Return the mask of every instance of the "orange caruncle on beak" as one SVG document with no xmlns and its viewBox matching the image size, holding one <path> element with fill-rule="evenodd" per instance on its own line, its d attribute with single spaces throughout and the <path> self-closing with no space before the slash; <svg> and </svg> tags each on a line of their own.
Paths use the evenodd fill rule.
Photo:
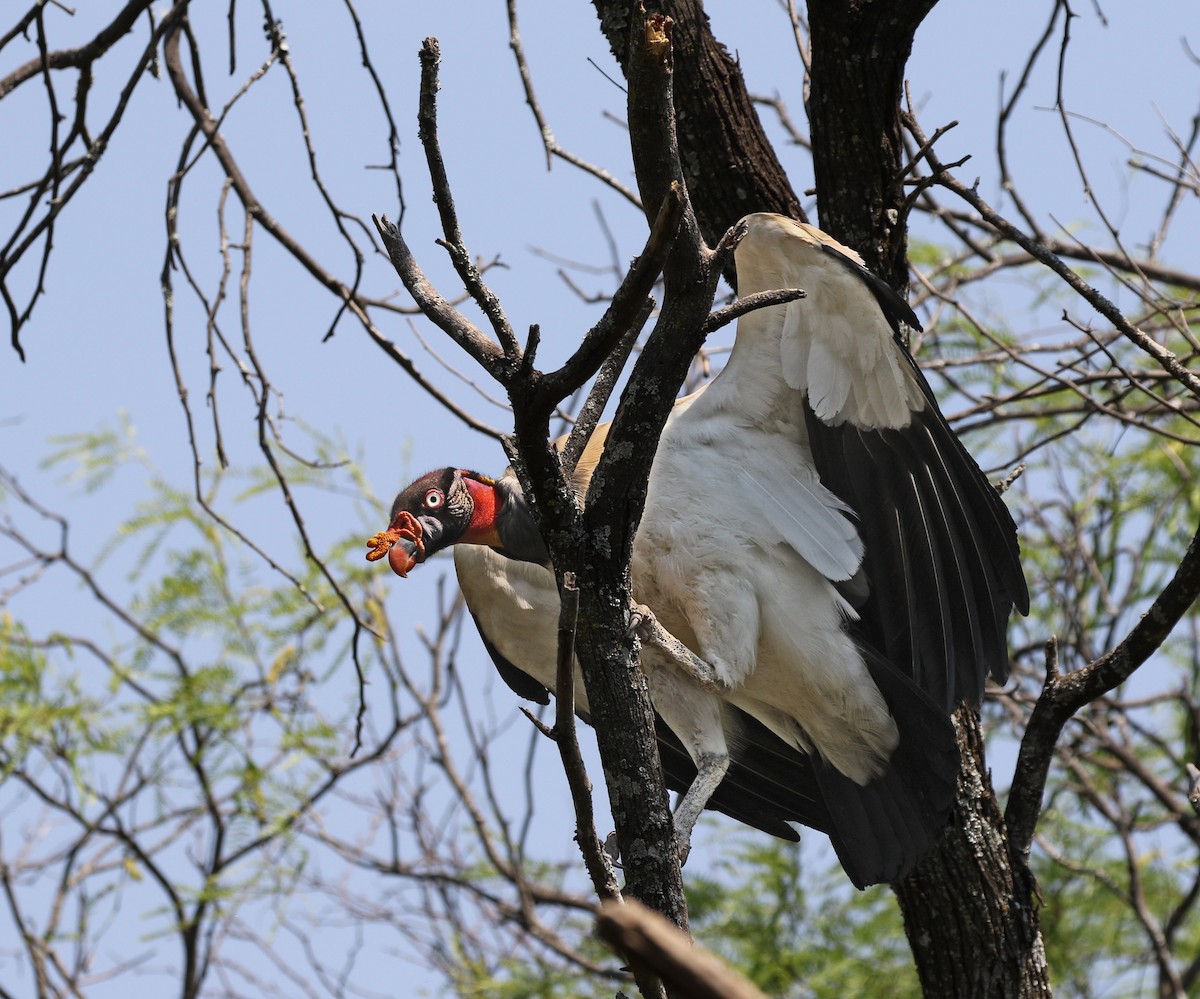
<svg viewBox="0 0 1200 999">
<path fill-rule="evenodd" d="M 409 511 L 401 510 L 388 529 L 375 535 L 366 544 L 371 550 L 366 554 L 367 561 L 376 561 L 387 555 L 390 565 L 394 572 L 403 577 L 425 558 L 425 550 L 422 538 L 424 531 L 419 521 Z"/>
</svg>

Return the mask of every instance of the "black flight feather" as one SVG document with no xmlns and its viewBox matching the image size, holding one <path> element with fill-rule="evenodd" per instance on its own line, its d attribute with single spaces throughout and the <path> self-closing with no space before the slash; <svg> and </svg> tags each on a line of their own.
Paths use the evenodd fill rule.
<svg viewBox="0 0 1200 999">
<path fill-rule="evenodd" d="M 1008 674 L 1006 627 L 1011 608 L 1028 612 L 1028 592 L 1020 564 L 1015 525 L 1003 501 L 941 415 L 930 386 L 897 337 L 896 343 L 927 404 L 901 429 L 864 429 L 847 422 L 831 428 L 805 406 L 810 447 L 822 483 L 855 510 L 865 550 L 863 566 L 872 597 L 860 606 L 856 631 L 950 711 L 963 699 L 978 704 L 988 672 L 1000 683 Z"/>
</svg>

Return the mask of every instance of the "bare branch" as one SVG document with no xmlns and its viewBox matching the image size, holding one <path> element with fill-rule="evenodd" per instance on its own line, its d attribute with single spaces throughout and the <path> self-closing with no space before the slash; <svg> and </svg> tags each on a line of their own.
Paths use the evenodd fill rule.
<svg viewBox="0 0 1200 999">
<path fill-rule="evenodd" d="M 509 363 L 502 348 L 474 325 L 435 290 L 414 258 L 398 228 L 386 218 L 373 216 L 373 220 L 400 278 L 424 314 L 449 336 L 470 356 L 502 384 L 508 376 Z"/>
<path fill-rule="evenodd" d="M 576 391 L 597 369 L 644 310 L 645 303 L 667 260 L 683 217 L 684 205 L 681 188 L 672 187 L 664 199 L 653 222 L 644 250 L 635 261 L 615 293 L 605 314 L 585 336 L 580 346 L 562 368 L 543 377 L 538 389 L 544 396 L 541 405 L 555 404 Z"/>
<path fill-rule="evenodd" d="M 561 458 L 564 475 L 571 476 L 596 427 L 637 339 L 655 306 L 654 300 L 648 297 L 641 312 L 601 367 L 586 400 L 577 413 L 571 432 L 562 449 Z"/>
<path fill-rule="evenodd" d="M 46 71 L 70 68 L 87 70 L 117 42 L 131 31 L 138 17 L 151 6 L 151 0 L 129 0 L 108 25 L 100 31 L 86 44 L 77 48 L 47 52 L 41 57 L 31 60 L 12 71 L 0 80 L 0 100 L 23 83 Z M 16 35 L 25 32 L 36 11 L 40 15 L 41 5 L 34 5 L 27 16 L 0 40 L 0 49 Z"/>
<path fill-rule="evenodd" d="M 510 28 L 509 43 L 515 59 L 527 102 L 539 131 L 546 154 L 547 171 L 551 168 L 552 157 L 557 156 L 598 180 L 618 193 L 638 209 L 643 207 L 636 194 L 609 171 L 586 161 L 562 147 L 558 142 L 543 113 L 535 91 L 518 25 L 517 14 L 517 0 L 505 0 Z"/>
<path fill-rule="evenodd" d="M 1056 660 L 1048 652 L 1046 683 L 1030 717 L 1021 745 L 1006 814 L 1006 821 L 1013 850 L 1028 855 L 1055 746 L 1064 725 L 1080 708 L 1121 684 L 1160 647 L 1174 626 L 1200 595 L 1200 534 L 1199 530 L 1192 540 L 1174 575 L 1132 631 L 1112 650 L 1081 669 L 1062 675 L 1058 673 Z"/>
<path fill-rule="evenodd" d="M 465 287 L 488 318 L 510 364 L 517 364 L 521 358 L 521 348 L 497 298 L 485 284 L 464 243 L 440 147 L 437 128 L 437 111 L 438 69 L 440 61 L 440 47 L 436 38 L 425 39 L 420 51 L 421 79 L 418 118 L 419 126 L 418 135 L 424 149 L 431 176 L 434 200 L 437 205 L 446 239 L 443 244 L 450 254 L 452 262 Z"/>
<path fill-rule="evenodd" d="M 730 969 L 709 953 L 695 946 L 689 938 L 661 916 L 631 899 L 624 903 L 604 902 L 596 921 L 596 934 L 635 967 L 650 970 L 662 980 L 670 995 L 686 996 L 690 999 L 766 999 L 765 994 L 740 975 Z"/>
<path fill-rule="evenodd" d="M 621 895 L 612 866 L 596 830 L 591 792 L 592 788 L 581 754 L 575 725 L 574 668 L 575 632 L 579 601 L 579 593 L 573 573 L 564 573 L 561 591 L 561 605 L 558 628 L 558 649 L 554 735 L 570 788 L 576 816 L 576 838 L 594 886 L 601 900 L 621 901 Z"/>
<path fill-rule="evenodd" d="M 731 304 L 711 313 L 705 325 L 705 334 L 710 334 L 748 313 L 756 310 L 803 299 L 807 295 L 803 289 L 780 289 L 759 292 L 740 298 Z"/>
</svg>

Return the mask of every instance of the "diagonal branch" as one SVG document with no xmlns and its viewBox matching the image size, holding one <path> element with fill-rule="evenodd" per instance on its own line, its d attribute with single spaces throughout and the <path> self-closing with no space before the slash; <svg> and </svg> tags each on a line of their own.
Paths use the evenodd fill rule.
<svg viewBox="0 0 1200 999">
<path fill-rule="evenodd" d="M 541 390 L 554 398 L 548 402 L 551 407 L 574 392 L 590 378 L 624 335 L 641 311 L 670 254 L 684 215 L 684 201 L 680 187 L 671 187 L 663 199 L 642 253 L 636 259 L 615 293 L 606 312 L 585 336 L 580 346 L 566 363 L 557 371 L 544 375 Z"/>
<path fill-rule="evenodd" d="M 759 989 L 710 953 L 695 946 L 688 937 L 657 914 L 634 902 L 620 906 L 606 901 L 596 919 L 596 934 L 636 967 L 648 968 L 661 978 L 673 996 L 686 996 L 690 999 L 767 999 Z"/>
<path fill-rule="evenodd" d="M 641 311 L 618 344 L 602 365 L 584 403 L 576 414 L 574 425 L 561 451 L 561 461 L 565 476 L 571 477 L 589 441 L 610 398 L 612 392 L 637 339 L 656 304 L 654 298 L 647 298 Z"/>
<path fill-rule="evenodd" d="M 741 298 L 729 305 L 711 313 L 705 325 L 705 335 L 710 334 L 750 312 L 798 300 L 807 296 L 805 290 L 796 288 L 768 290 L 757 292 Z"/>
<path fill-rule="evenodd" d="M 1031 715 L 1021 745 L 1005 817 L 1013 851 L 1028 855 L 1056 742 L 1064 725 L 1078 710 L 1128 679 L 1162 644 L 1176 624 L 1200 596 L 1200 532 L 1198 528 L 1175 574 L 1130 633 L 1114 649 L 1082 668 L 1064 675 L 1059 672 L 1054 648 L 1048 648 L 1045 686 Z"/>
<path fill-rule="evenodd" d="M 72 68 L 87 70 L 124 36 L 131 31 L 138 17 L 151 6 L 151 0 L 129 0 L 108 25 L 101 29 L 87 44 L 71 49 L 57 50 L 31 60 L 13 70 L 0 80 L 0 100 L 20 85 L 44 71 Z M 0 41 L 0 48 L 17 34 L 26 29 L 41 5 L 36 5 L 31 8 L 30 14 Z"/>
<path fill-rule="evenodd" d="M 385 217 L 372 217 L 392 263 L 409 293 L 423 313 L 501 384 L 506 384 L 510 367 L 501 348 L 436 291 L 417 263 L 399 229 Z"/>
</svg>

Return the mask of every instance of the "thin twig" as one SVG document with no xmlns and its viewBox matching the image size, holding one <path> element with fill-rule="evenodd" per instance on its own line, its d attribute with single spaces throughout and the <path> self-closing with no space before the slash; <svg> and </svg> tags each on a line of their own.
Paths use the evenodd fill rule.
<svg viewBox="0 0 1200 999">
<path fill-rule="evenodd" d="M 558 646 L 556 670 L 555 741 L 560 753 L 570 789 L 576 817 L 576 838 L 593 884 L 601 900 L 621 901 L 621 894 L 612 865 L 596 830 L 590 780 L 587 775 L 575 727 L 574 662 L 575 632 L 579 603 L 579 593 L 573 573 L 566 572 L 563 577 L 560 593 L 561 604 L 558 627 Z"/>
<path fill-rule="evenodd" d="M 543 113 L 535 91 L 517 20 L 516 0 L 506 0 L 510 32 L 509 45 L 514 55 L 527 102 L 541 136 L 546 156 L 547 170 L 551 168 L 552 158 L 556 156 L 600 181 L 623 197 L 639 210 L 643 207 L 636 193 L 616 178 L 610 171 L 595 165 L 568 151 L 559 144 Z"/>
<path fill-rule="evenodd" d="M 1111 301 L 1090 285 L 1038 240 L 1026 234 L 992 209 L 973 187 L 968 188 L 950 174 L 928 146 L 925 154 L 939 185 L 948 189 L 972 206 L 987 223 L 1049 268 L 1128 339 L 1154 359 L 1192 393 L 1200 399 L 1200 377 L 1185 367 L 1174 353 L 1131 324 Z M 925 142 L 915 121 L 908 123 L 920 142 Z"/>
<path fill-rule="evenodd" d="M 739 299 L 733 303 L 711 313 L 705 323 L 705 332 L 709 335 L 728 324 L 753 311 L 804 299 L 807 293 L 802 289 L 779 289 L 757 292 Z"/>
</svg>

